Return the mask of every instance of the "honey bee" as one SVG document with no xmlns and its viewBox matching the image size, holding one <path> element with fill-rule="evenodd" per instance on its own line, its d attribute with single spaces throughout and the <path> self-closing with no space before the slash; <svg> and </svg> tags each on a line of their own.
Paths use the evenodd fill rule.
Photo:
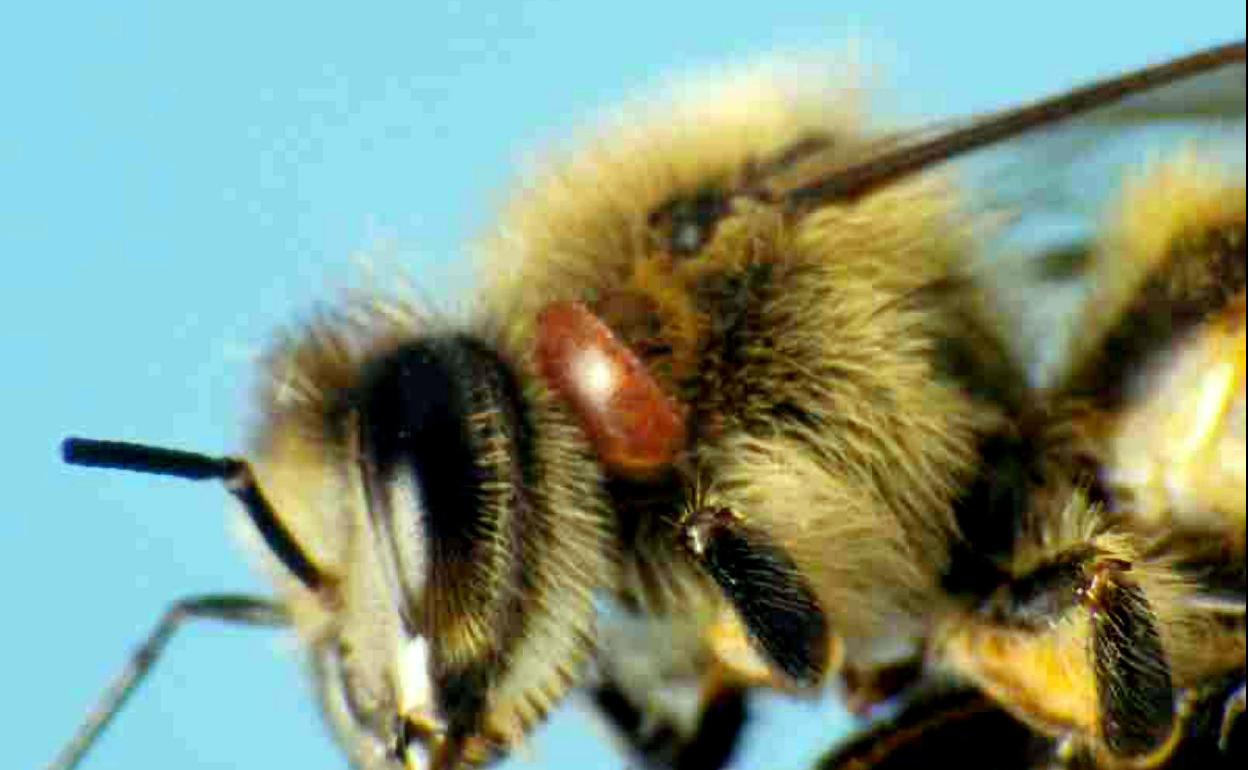
<svg viewBox="0 0 1248 770">
<path fill-rule="evenodd" d="M 52 767 L 73 768 L 187 617 L 294 627 L 305 645 L 324 714 L 353 765 L 364 770 L 479 767 L 514 751 L 569 690 L 582 685 L 648 766 L 715 770 L 730 756 L 752 689 L 809 692 L 836 676 L 879 683 L 890 670 L 907 672 L 881 696 L 919 692 L 943 675 L 971 689 L 910 699 L 895 723 L 825 759 L 825 767 L 906 767 L 889 750 L 916 748 L 914 722 L 949 724 L 968 713 L 1001 723 L 1002 752 L 1028 752 L 1026 761 L 1154 768 L 1208 743 L 1230 746 L 1243 706 L 1243 504 L 1229 488 L 1242 475 L 1243 311 L 1243 184 L 1191 159 L 1175 160 L 1122 199 L 1123 220 L 1092 250 L 1094 296 L 1070 370 L 1037 387 L 1009 341 L 1008 326 L 974 268 L 985 226 L 962 207 L 957 186 L 939 164 L 1177 84 L 1243 71 L 1244 45 L 1235 43 L 1136 72 L 1019 109 L 916 132 L 873 129 L 847 97 L 765 72 L 611 132 L 529 180 L 481 247 L 485 284 L 472 317 L 448 323 L 397 297 L 348 301 L 278 339 L 263 368 L 260 419 L 245 460 L 118 442 L 68 439 L 68 462 L 221 482 L 242 505 L 279 598 L 212 596 L 178 602 Z M 692 719 L 669 720 L 629 684 L 622 669 L 632 654 L 671 659 L 667 678 L 694 682 Z M 1201 385 L 1180 463 L 1152 418 L 1188 380 Z M 637 649 L 602 616 L 604 602 L 651 630 Z M 1187 333 L 1176 359 L 1138 387 L 1135 378 Z"/>
</svg>

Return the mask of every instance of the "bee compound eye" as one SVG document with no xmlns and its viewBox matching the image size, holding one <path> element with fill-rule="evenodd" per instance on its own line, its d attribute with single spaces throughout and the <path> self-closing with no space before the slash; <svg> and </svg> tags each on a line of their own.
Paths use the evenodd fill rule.
<svg viewBox="0 0 1248 770">
<path fill-rule="evenodd" d="M 523 497 L 526 491 L 515 483 L 523 475 L 516 469 L 528 461 L 530 437 L 523 400 L 503 360 L 479 342 L 460 335 L 416 340 L 378 361 L 357 395 L 361 473 L 369 516 L 381 543 L 380 556 L 391 579 L 406 631 L 414 636 L 427 632 L 422 608 L 425 589 L 438 572 L 452 582 L 472 579 L 475 567 L 487 568 L 503 523 L 497 501 Z"/>
<path fill-rule="evenodd" d="M 729 212 L 728 197 L 719 190 L 707 189 L 688 196 L 675 198 L 654 211 L 650 217 L 650 225 L 658 232 L 667 251 L 675 257 L 695 257 L 713 238 L 718 224 Z"/>
</svg>

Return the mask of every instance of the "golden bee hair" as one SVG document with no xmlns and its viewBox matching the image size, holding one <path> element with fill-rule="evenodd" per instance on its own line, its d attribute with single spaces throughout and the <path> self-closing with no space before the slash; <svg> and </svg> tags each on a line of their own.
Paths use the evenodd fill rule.
<svg viewBox="0 0 1248 770">
<path fill-rule="evenodd" d="M 975 432 L 993 419 L 937 368 L 940 331 L 952 324 L 932 295 L 958 308 L 960 298 L 932 290 L 962 279 L 974 250 L 955 223 L 953 188 L 935 175 L 897 184 L 861 201 L 794 218 L 771 206 L 721 199 L 756 176 L 799 161 L 812 147 L 833 148 L 837 163 L 847 163 L 878 134 L 843 106 L 856 93 L 793 88 L 766 72 L 710 88 L 693 100 L 661 105 L 591 140 L 587 150 L 541 163 L 504 210 L 496 233 L 483 243 L 487 305 L 494 317 L 505 318 L 516 348 L 533 348 L 535 328 L 525 321 L 554 299 L 584 300 L 646 363 L 668 392 L 692 407 L 688 477 L 658 515 L 675 523 L 689 506 L 726 507 L 775 539 L 809 581 L 841 639 L 864 640 L 909 624 L 917 609 L 934 596 L 954 526 L 951 501 L 975 460 Z M 673 240 L 671 212 L 731 206 L 702 244 L 694 234 L 691 254 Z M 668 535 L 625 556 L 679 573 L 687 559 Z M 635 506 L 625 489 L 616 507 Z"/>
<path fill-rule="evenodd" d="M 324 713 L 353 764 L 362 770 L 455 769 L 485 765 L 516 749 L 552 707 L 580 684 L 648 769 L 718 770 L 731 756 L 756 688 L 809 693 L 838 676 L 857 704 L 897 697 L 896 717 L 822 760 L 820 767 L 882 770 L 954 759 L 969 735 L 990 730 L 996 760 L 1116 769 L 1223 756 L 1242 747 L 1244 506 L 1229 489 L 1243 474 L 1244 176 L 1196 153 L 1169 158 L 1127 182 L 1088 253 L 1090 297 L 1069 365 L 1044 388 L 1034 387 L 979 271 L 992 222 L 937 164 L 1204 73 L 1243 69 L 1243 43 L 1210 49 L 1011 110 L 925 130 L 899 131 L 866 119 L 860 87 L 819 70 L 764 66 L 618 113 L 576 147 L 539 158 L 476 246 L 483 284 L 463 320 L 435 319 L 402 298 L 371 295 L 342 302 L 278 337 L 261 373 L 256 424 L 245 461 L 113 442 L 67 441 L 67 461 L 221 482 L 239 499 L 278 598 L 203 597 L 177 604 L 54 766 L 71 769 L 134 687 L 180 620 L 194 616 L 294 627 L 306 645 Z M 1154 414 L 1200 417 L 1196 436 L 1146 426 Z M 1199 398 L 1169 408 L 1171 371 L 1200 383 Z M 691 683 L 696 696 L 687 713 L 659 713 L 668 690 Z M 1175 436 L 1186 440 L 1181 473 L 1158 471 Z M 1176 369 L 1169 352 L 1187 346 L 1207 353 Z M 627 633 L 610 611 L 646 629 Z M 645 684 L 623 681 L 653 663 Z M 1122 447 L 1143 444 L 1143 461 Z"/>
<path fill-rule="evenodd" d="M 1244 186 L 1241 173 L 1187 150 L 1128 174 L 1093 247 L 1087 276 L 1090 292 L 1069 375 L 1036 396 L 1032 416 L 1016 428 L 1033 431 L 1031 482 L 996 591 L 976 608 L 944 616 L 930 644 L 935 659 L 966 677 L 1043 735 L 1060 738 L 1097 767 L 1162 767 L 1178 759 L 1211 689 L 1242 676 L 1246 649 L 1243 606 L 1243 496 L 1231 492 L 1243 475 L 1242 432 L 1235 434 L 1233 403 L 1243 401 Z M 1191 360 L 1184 349 L 1213 339 L 1215 352 Z M 1215 379 L 1222 387 L 1178 389 L 1180 385 Z"/>
</svg>

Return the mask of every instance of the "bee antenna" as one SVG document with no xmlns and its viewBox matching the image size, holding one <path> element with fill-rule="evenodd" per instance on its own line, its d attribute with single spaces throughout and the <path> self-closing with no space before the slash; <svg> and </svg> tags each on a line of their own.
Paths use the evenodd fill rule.
<svg viewBox="0 0 1248 770">
<path fill-rule="evenodd" d="M 70 437 L 62 442 L 62 457 L 66 463 L 79 466 L 114 469 L 177 477 L 189 480 L 226 479 L 236 471 L 237 460 L 213 457 L 197 453 L 139 444 Z"/>
<path fill-rule="evenodd" d="M 68 464 L 89 467 L 115 469 L 175 477 L 190 480 L 221 480 L 232 495 L 240 501 L 272 552 L 309 590 L 318 591 L 327 583 L 324 573 L 300 547 L 292 534 L 282 523 L 258 486 L 249 464 L 238 458 L 222 457 L 135 443 L 70 437 L 64 440 L 61 447 L 63 460 Z"/>
</svg>

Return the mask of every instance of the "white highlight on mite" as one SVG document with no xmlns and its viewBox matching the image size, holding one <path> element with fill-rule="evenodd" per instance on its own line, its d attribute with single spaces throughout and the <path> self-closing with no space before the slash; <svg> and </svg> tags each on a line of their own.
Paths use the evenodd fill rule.
<svg viewBox="0 0 1248 770">
<path fill-rule="evenodd" d="M 601 350 L 591 348 L 581 351 L 577 356 L 572 367 L 573 377 L 580 385 L 580 389 L 593 403 L 595 407 L 606 407 L 617 389 L 618 374 L 614 362 Z"/>
</svg>

